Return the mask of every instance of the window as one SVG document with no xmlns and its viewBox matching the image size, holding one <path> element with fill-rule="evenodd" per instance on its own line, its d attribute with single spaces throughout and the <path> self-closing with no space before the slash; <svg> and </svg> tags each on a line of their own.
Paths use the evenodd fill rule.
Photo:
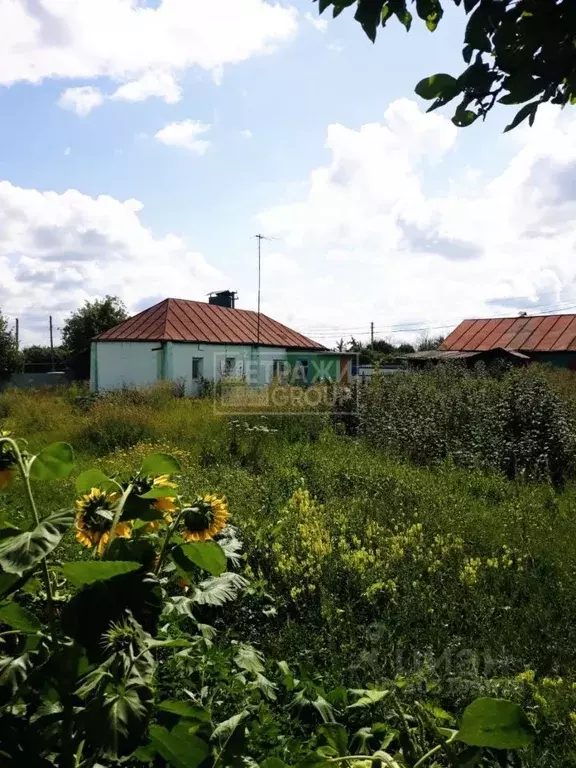
<svg viewBox="0 0 576 768">
<path fill-rule="evenodd" d="M 201 380 L 203 373 L 203 358 L 195 357 L 192 360 L 192 380 Z"/>
<path fill-rule="evenodd" d="M 308 383 L 309 360 L 307 359 L 297 360 L 296 367 L 296 382 L 303 384 Z"/>
<path fill-rule="evenodd" d="M 273 361 L 273 378 L 277 380 L 281 380 L 285 377 L 286 367 L 286 361 L 282 359 L 277 359 Z"/>
<path fill-rule="evenodd" d="M 234 376 L 235 370 L 235 362 L 236 364 L 235 358 L 227 357 L 224 362 L 224 366 L 223 375 L 228 377 Z"/>
</svg>

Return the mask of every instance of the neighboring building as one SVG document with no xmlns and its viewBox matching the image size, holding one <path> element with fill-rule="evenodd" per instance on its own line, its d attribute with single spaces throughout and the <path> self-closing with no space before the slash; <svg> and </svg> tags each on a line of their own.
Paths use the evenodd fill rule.
<svg viewBox="0 0 576 768">
<path fill-rule="evenodd" d="M 434 352 L 437 356 L 448 353 L 454 358 L 459 355 L 469 357 L 469 353 L 485 356 L 490 352 L 495 357 L 507 357 L 510 361 L 519 360 L 518 354 L 532 361 L 543 362 L 576 370 L 576 314 L 564 314 L 541 316 L 522 316 L 509 318 L 477 319 L 464 320 L 445 340 Z"/>
<path fill-rule="evenodd" d="M 465 363 L 468 367 L 472 367 L 479 362 L 490 364 L 497 362 L 504 362 L 509 365 L 516 366 L 527 365 L 530 361 L 530 357 L 517 351 L 498 348 L 487 350 L 470 351 L 450 350 L 443 350 L 441 347 L 435 350 L 429 350 L 407 354 L 405 357 L 411 366 L 423 367 L 430 363 L 436 363 L 456 360 Z"/>
<path fill-rule="evenodd" d="M 348 381 L 351 373 L 350 355 L 329 351 L 325 347 L 263 314 L 235 308 L 236 293 L 225 291 L 210 296 L 209 303 L 168 298 L 94 338 L 91 348 L 91 390 L 97 391 L 149 386 L 160 380 L 182 382 L 186 395 L 198 395 L 203 381 L 243 380 L 252 385 L 266 385 L 276 378 L 284 378 L 295 383 L 310 384 L 320 381 Z"/>
</svg>

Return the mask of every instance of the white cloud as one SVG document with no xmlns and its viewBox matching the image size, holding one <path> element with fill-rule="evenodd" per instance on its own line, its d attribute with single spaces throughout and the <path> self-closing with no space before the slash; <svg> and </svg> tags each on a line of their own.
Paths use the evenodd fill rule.
<svg viewBox="0 0 576 768">
<path fill-rule="evenodd" d="M 281 253 L 271 253 L 263 256 L 262 261 L 263 270 L 267 273 L 274 273 L 279 275 L 294 274 L 300 271 L 299 263 L 294 259 L 287 256 Z"/>
<path fill-rule="evenodd" d="M 138 79 L 126 83 L 118 88 L 111 97 L 114 100 L 123 100 L 133 102 L 137 102 L 145 100 L 151 97 L 158 97 L 163 99 L 166 103 L 171 104 L 178 102 L 182 96 L 182 89 L 170 74 L 158 72 L 148 72 Z"/>
<path fill-rule="evenodd" d="M 541 310 L 576 306 L 576 116 L 545 108 L 533 128 L 498 137 L 500 155 L 507 149 L 510 157 L 507 167 L 492 175 L 446 162 L 458 141 L 458 132 L 448 119 L 436 113 L 425 115 L 414 102 L 402 99 L 389 105 L 382 122 L 363 125 L 357 130 L 336 124 L 328 126 L 326 144 L 331 156 L 328 164 L 312 169 L 304 186 L 292 185 L 291 201 L 262 211 L 256 219 L 262 232 L 283 238 L 285 255 L 301 263 L 299 275 L 284 274 L 276 282 L 271 274 L 266 290 L 267 301 L 275 302 L 282 317 L 330 342 L 342 335 L 367 334 L 371 319 L 382 336 L 415 321 L 421 326 L 455 325 L 462 317 L 514 314 L 521 309 Z M 294 309 L 294 295 L 299 307 L 306 307 L 306 319 Z M 334 280 L 334 287 L 327 292 L 325 278 Z"/>
<path fill-rule="evenodd" d="M 317 31 L 323 33 L 327 30 L 328 24 L 327 20 L 311 14 L 310 12 L 306 12 L 304 15 L 305 20 L 309 22 Z"/>
<path fill-rule="evenodd" d="M 251 139 L 253 136 L 253 134 L 251 130 L 249 129 L 245 129 L 241 131 L 241 136 L 246 139 Z"/>
<path fill-rule="evenodd" d="M 155 134 L 155 138 L 160 142 L 170 146 L 180 147 L 196 153 L 202 156 L 208 150 L 211 145 L 209 140 L 197 138 L 209 130 L 211 126 L 201 122 L 188 119 L 181 122 L 172 122 L 164 127 Z"/>
<path fill-rule="evenodd" d="M 241 62 L 256 54 L 268 53 L 295 34 L 297 15 L 295 8 L 262 0 L 163 0 L 153 4 L 131 0 L 30 0 L 3 0 L 0 4 L 0 84 L 9 85 L 21 81 L 38 83 L 48 78 L 84 78 L 108 77 L 121 81 L 135 81 L 152 72 L 174 75 L 194 66 L 213 72 L 226 65 Z"/>
<path fill-rule="evenodd" d="M 173 234 L 157 238 L 141 222 L 139 216 L 143 206 L 138 200 L 121 201 L 105 195 L 93 198 L 72 189 L 62 193 L 19 188 L 4 180 L 0 184 L 0 270 L 3 276 L 0 286 L 0 305 L 4 314 L 12 320 L 19 316 L 23 343 L 46 343 L 47 317 L 52 314 L 57 327 L 62 325 L 64 318 L 87 299 L 110 294 L 119 295 L 133 312 L 171 295 L 203 300 L 206 293 L 225 282 L 223 275 L 208 264 L 201 254 L 190 249 L 182 239 Z"/>
<path fill-rule="evenodd" d="M 71 153 L 71 149 L 70 147 L 66 147 L 64 151 L 64 155 L 67 156 L 69 156 Z"/>
<path fill-rule="evenodd" d="M 58 101 L 58 105 L 63 109 L 75 112 L 79 117 L 84 117 L 89 114 L 92 110 L 102 105 L 104 101 L 104 96 L 98 88 L 90 86 L 79 87 L 66 89 L 61 95 Z"/>
</svg>

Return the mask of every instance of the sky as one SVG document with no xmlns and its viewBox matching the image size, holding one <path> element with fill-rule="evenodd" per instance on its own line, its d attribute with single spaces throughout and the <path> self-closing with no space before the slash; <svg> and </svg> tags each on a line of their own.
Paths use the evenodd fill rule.
<svg viewBox="0 0 576 768">
<path fill-rule="evenodd" d="M 239 292 L 238 308 L 257 308 L 257 233 L 270 238 L 262 241 L 262 311 L 328 346 L 352 336 L 367 342 L 373 322 L 376 337 L 397 341 L 448 333 L 462 318 L 576 310 L 576 111 L 542 108 L 534 126 L 502 134 L 515 109 L 500 107 L 485 121 L 457 130 L 448 111 L 426 114 L 427 105 L 413 93 L 419 79 L 437 72 L 459 73 L 464 9 L 449 8 L 435 34 L 416 22 L 409 34 L 393 20 L 372 45 L 349 10 L 335 19 L 307 0 L 0 0 L 0 309 L 11 324 L 19 318 L 21 344 L 47 344 L 50 314 L 58 333 L 67 316 L 85 302 L 108 294 L 120 296 L 132 314 L 168 297 L 206 300 L 210 291 L 229 289 Z"/>
</svg>

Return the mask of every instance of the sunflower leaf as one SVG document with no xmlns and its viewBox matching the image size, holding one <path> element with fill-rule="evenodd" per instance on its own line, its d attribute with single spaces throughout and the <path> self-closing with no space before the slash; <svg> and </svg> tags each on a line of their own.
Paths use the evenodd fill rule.
<svg viewBox="0 0 576 768">
<path fill-rule="evenodd" d="M 4 540 L 0 544 L 0 565 L 5 572 L 21 575 L 27 570 L 33 567 L 57 547 L 63 535 L 72 524 L 74 520 L 74 512 L 67 510 L 61 510 L 54 513 L 45 519 L 32 531 L 26 531 L 20 534 Z"/>
<path fill-rule="evenodd" d="M 77 493 L 91 492 L 92 488 L 97 488 L 105 490 L 112 488 L 118 488 L 118 484 L 109 478 L 105 473 L 98 469 L 92 469 L 83 472 L 78 476 L 75 483 Z"/>
<path fill-rule="evenodd" d="M 177 492 L 177 488 L 167 487 L 155 487 L 145 493 L 140 495 L 140 498 L 145 499 L 155 499 L 167 497 L 172 497 L 176 496 Z"/>
<path fill-rule="evenodd" d="M 207 579 L 199 584 L 196 589 L 192 598 L 192 602 L 199 605 L 205 605 L 220 606 L 227 602 L 235 600 L 240 590 L 246 587 L 249 582 L 243 577 L 238 574 L 230 572 L 226 572 L 219 577 Z"/>
<path fill-rule="evenodd" d="M 0 602 L 0 623 L 4 624 L 14 629 L 19 630 L 25 633 L 35 633 L 41 630 L 42 626 L 39 620 L 31 613 L 17 603 L 10 601 Z"/>
<path fill-rule="evenodd" d="M 213 541 L 207 541 L 205 542 L 195 542 L 178 546 L 172 552 L 172 556 L 177 566 L 190 575 L 194 574 L 194 565 L 207 571 L 214 576 L 221 576 L 226 569 L 226 556 L 220 545 Z"/>
<path fill-rule="evenodd" d="M 188 732 L 190 728 L 181 728 L 177 727 L 170 731 L 154 723 L 149 730 L 152 746 L 156 751 L 167 763 L 175 768 L 196 768 L 206 759 L 210 751 L 208 745 L 197 736 Z"/>
<path fill-rule="evenodd" d="M 181 468 L 180 462 L 174 457 L 168 454 L 160 453 L 150 455 L 144 459 L 140 472 L 141 476 L 150 477 L 164 475 L 169 475 L 180 472 Z"/>
<path fill-rule="evenodd" d="M 74 460 L 73 448 L 68 443 L 60 442 L 51 444 L 45 448 L 38 454 L 31 459 L 28 465 L 30 477 L 39 480 L 49 480 L 68 477 L 73 470 Z"/>
<path fill-rule="evenodd" d="M 142 566 L 137 562 L 113 561 L 83 561 L 81 562 L 68 562 L 62 565 L 62 570 L 63 574 L 66 579 L 75 586 L 79 587 L 94 583 L 98 581 L 103 581 L 122 574 L 137 570 Z"/>
</svg>

